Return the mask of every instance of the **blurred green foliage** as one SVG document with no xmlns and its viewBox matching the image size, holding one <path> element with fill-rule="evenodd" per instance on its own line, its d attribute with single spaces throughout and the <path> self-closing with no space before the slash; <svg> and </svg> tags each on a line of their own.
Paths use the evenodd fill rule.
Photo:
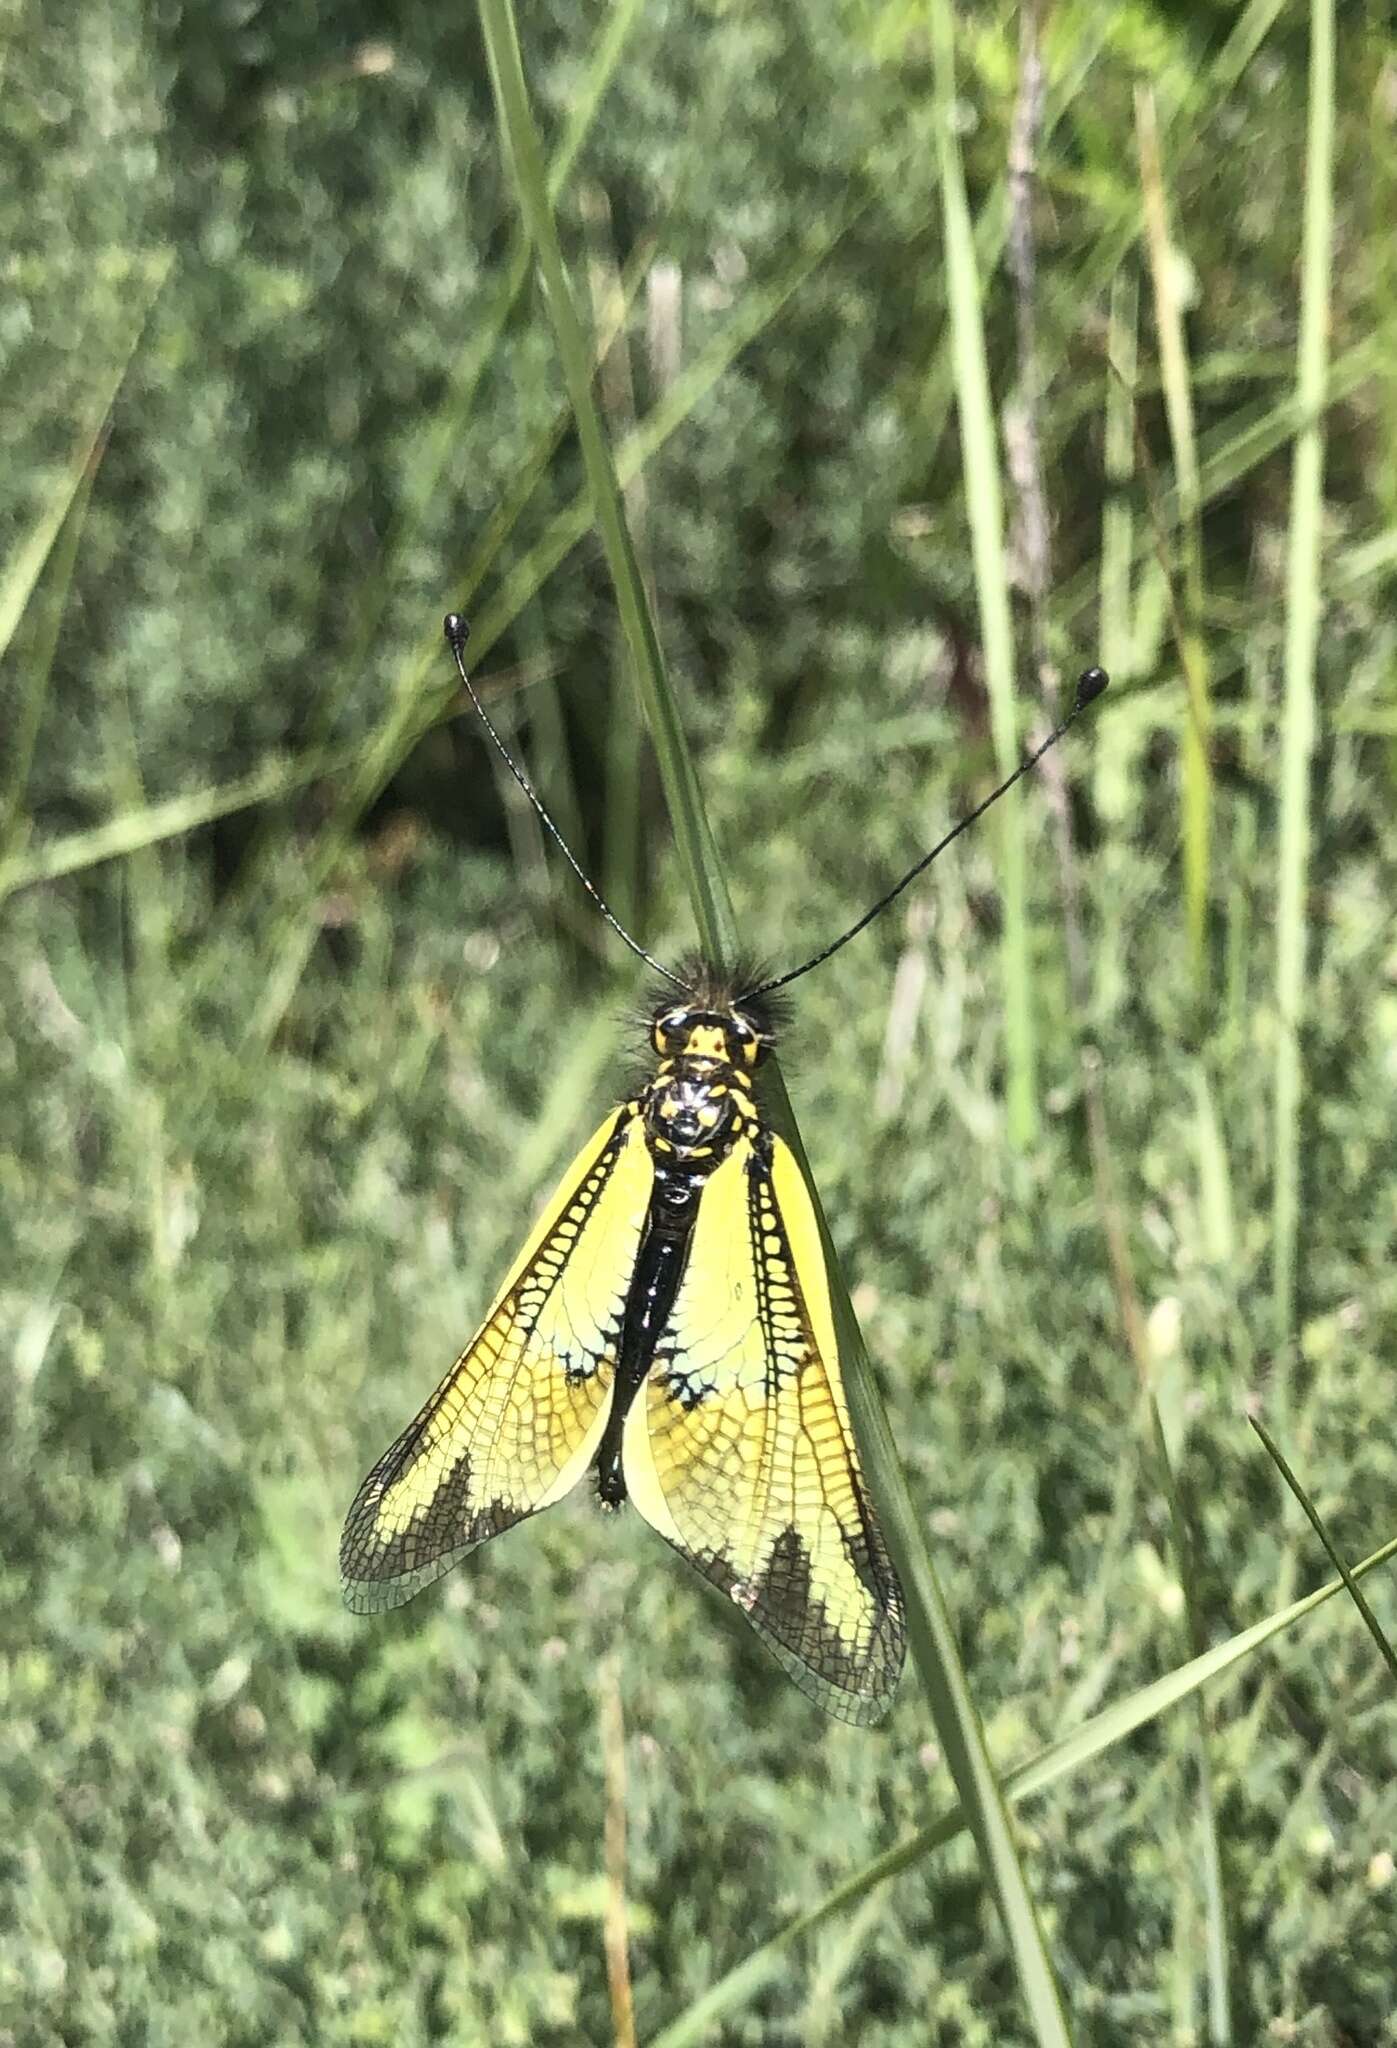
<svg viewBox="0 0 1397 2048">
<path fill-rule="evenodd" d="M 614 1094 L 635 986 L 458 719 L 362 771 L 481 530 L 538 464 L 482 596 L 499 587 L 581 487 L 548 326 L 530 284 L 467 389 L 517 234 L 474 19 L 458 8 L 16 9 L 1 116 L 7 564 L 62 502 L 128 363 L 84 494 L 5 651 L 0 855 L 202 794 L 285 758 L 286 792 L 201 830 L 18 892 L 1 909 L 0 2041 L 548 2044 L 614 2039 L 602 1962 L 602 1788 L 596 1675 L 620 1655 L 629 1765 L 631 1951 L 641 2039 L 945 1794 L 910 1685 L 885 1733 L 826 1724 L 634 1520 L 574 1501 L 489 1551 L 399 1615 L 355 1623 L 339 1607 L 334 1545 L 353 1488 L 468 1333 L 550 1175 Z M 1029 1157 L 1007 1144 L 1002 1109 L 992 848 L 977 840 L 802 991 L 788 1070 L 996 1757 L 1007 1763 L 1187 1655 L 1167 1520 L 1121 1331 L 1084 1136 L 1079 1028 L 1096 1046 L 1170 1444 L 1195 1518 L 1207 1628 L 1220 1639 L 1324 1573 L 1243 1417 L 1276 1363 L 1267 1292 L 1277 704 L 1288 476 L 1283 426 L 1204 515 L 1211 658 L 1217 686 L 1211 1004 L 1190 994 L 1176 840 L 1182 693 L 1146 501 L 1137 491 L 1134 650 L 1072 758 L 1093 946 L 1092 1012 L 1067 987 L 1047 800 L 1029 801 L 1046 1125 Z M 639 543 L 749 940 L 780 962 L 845 923 L 981 788 L 986 763 L 919 7 L 639 8 L 559 206 L 582 296 L 642 278 L 602 385 L 616 440 L 811 250 L 756 331 L 631 487 Z M 1285 1446 L 1350 1555 L 1393 1533 L 1395 51 L 1383 9 L 1342 24 L 1334 357 L 1372 346 L 1329 416 L 1300 1291 Z M 1160 106 L 1204 460 L 1284 407 L 1292 372 L 1307 48 L 1302 10 L 1059 1 L 1048 40 L 1049 128 L 1040 155 L 1042 438 L 1054 519 L 1053 647 L 1065 666 L 1095 654 L 1108 287 L 1140 260 L 1132 89 Z M 1233 1926 L 1238 2037 L 1340 2047 L 1392 2040 L 1394 1703 L 1369 1638 L 1337 1601 L 1213 1703 L 1213 1769 Z M 1172 1721 L 1023 1812 L 1021 1832 L 1080 2040 L 1203 2039 L 1190 1730 Z M 549 576 L 486 664 L 519 694 L 523 750 L 661 950 L 688 936 L 593 540 Z M 1025 2039 L 1000 1938 L 963 1843 L 798 1950 L 729 2042 Z M 1017 13 L 967 9 L 958 54 L 993 379 L 1014 388 L 1014 303 L 997 260 Z M 596 12 L 557 0 L 521 26 L 539 112 L 555 141 L 587 85 Z M 1152 327 L 1142 325 L 1140 432 L 1169 484 Z M 353 766 L 290 787 L 299 760 L 332 743 Z"/>
</svg>

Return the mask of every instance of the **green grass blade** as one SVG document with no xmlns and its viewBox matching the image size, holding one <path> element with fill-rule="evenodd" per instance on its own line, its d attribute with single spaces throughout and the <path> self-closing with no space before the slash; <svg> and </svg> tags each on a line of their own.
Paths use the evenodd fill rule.
<svg viewBox="0 0 1397 2048">
<path fill-rule="evenodd" d="M 633 926 L 643 902 L 641 848 L 643 735 L 623 659 L 617 658 L 609 692 L 602 800 L 603 831 L 601 861 L 603 893 L 622 923 Z M 625 300 L 612 208 L 603 189 L 591 188 L 587 206 L 588 268 L 594 327 L 603 327 L 610 311 Z M 638 414 L 629 340 L 623 320 L 616 318 L 617 336 L 601 363 L 600 386 L 612 444 L 635 431 Z M 627 513 L 638 539 L 646 596 L 653 610 L 658 608 L 649 520 L 649 491 L 643 471 L 623 489 Z M 676 292 L 670 339 L 676 367 L 683 348 Z M 669 274 L 670 266 L 648 273 L 647 307 L 653 315 L 655 277 Z"/>
<path fill-rule="evenodd" d="M 1299 1208 L 1300 1123 L 1302 1084 L 1300 1041 L 1305 999 L 1306 922 L 1305 901 L 1310 837 L 1309 786 L 1315 723 L 1315 660 L 1320 614 L 1320 562 L 1324 443 L 1319 411 L 1327 382 L 1334 138 L 1334 0 L 1312 0 L 1300 324 L 1295 401 L 1305 424 L 1295 439 L 1287 571 L 1284 712 L 1281 741 L 1276 973 L 1277 1042 L 1274 1097 L 1273 1314 L 1278 1346 L 1277 1413 L 1284 1424 L 1289 1406 L 1289 1343 L 1294 1304 Z"/>
<path fill-rule="evenodd" d="M 931 17 L 937 115 L 936 130 L 956 387 L 968 515 L 994 746 L 1000 776 L 1011 774 L 1019 755 L 1012 631 L 996 424 L 991 401 L 975 244 L 955 123 L 955 25 L 951 0 L 934 0 Z M 1027 883 L 1021 794 L 1016 788 L 997 807 L 1003 913 L 1002 947 L 1008 1129 L 1012 1141 L 1022 1147 L 1033 1141 L 1038 1124 L 1033 1011 L 1026 904 Z"/>
<path fill-rule="evenodd" d="M 77 872 L 111 859 L 122 857 L 301 787 L 353 758 L 342 749 L 332 756 L 316 756 L 293 764 L 274 761 L 226 785 L 192 792 L 115 815 L 101 824 L 69 833 L 10 859 L 0 867 L 0 900 L 17 889 Z"/>
<path fill-rule="evenodd" d="M 1203 633 L 1204 589 L 1201 525 L 1202 490 L 1181 296 L 1177 284 L 1177 258 L 1170 239 L 1154 94 L 1143 86 L 1136 93 L 1137 126 L 1146 233 L 1154 290 L 1154 303 L 1166 410 L 1174 458 L 1184 569 L 1179 653 L 1188 688 L 1181 758 L 1182 834 L 1184 857 L 1186 927 L 1195 989 L 1203 996 L 1207 978 L 1206 925 L 1210 885 L 1211 773 L 1209 754 L 1209 690 Z"/>
<path fill-rule="evenodd" d="M 345 789 L 306 869 L 315 882 L 306 899 L 312 901 L 337 860 L 355 824 L 394 773 L 423 732 L 433 724 L 456 695 L 455 679 L 443 661 L 440 633 L 434 624 L 397 669 L 388 709 L 379 726 L 351 760 Z M 565 404 L 538 436 L 511 490 L 486 523 L 453 587 L 457 606 L 468 604 L 540 482 L 565 431 L 569 415 Z M 315 928 L 305 902 L 287 916 L 285 935 L 274 948 L 277 956 L 253 1019 L 251 1037 L 265 1041 L 278 1024 L 298 980 Z M 515 585 L 516 602 L 507 614 L 473 627 L 472 660 L 479 660 L 503 629 L 524 611 L 534 589 Z M 586 492 L 577 501 L 580 514 L 574 539 L 579 539 L 590 523 Z M 644 266 L 638 256 L 627 278 L 628 293 L 638 283 Z M 597 354 L 604 354 L 612 338 L 608 329 L 597 336 Z"/>
<path fill-rule="evenodd" d="M 146 264 L 133 288 L 136 303 L 132 319 L 104 374 L 80 409 L 84 420 L 66 464 L 56 472 L 30 527 L 0 573 L 0 657 L 8 652 L 40 578 L 61 535 L 65 536 L 58 566 L 57 590 L 67 593 L 92 483 L 101 459 L 110 413 L 173 259 L 166 254 Z M 42 630 L 43 645 L 28 665 L 27 683 L 7 736 L 6 757 L 0 780 L 0 872 L 22 837 L 24 794 L 46 702 L 59 619 L 58 611 Z"/>
<path fill-rule="evenodd" d="M 278 800 L 318 780 L 353 771 L 363 754 L 361 741 L 350 745 L 305 752 L 291 758 L 274 755 L 243 777 L 119 812 L 97 825 L 81 828 L 29 847 L 0 862 L 0 901 L 18 890 L 125 857 L 244 810 Z M 507 690 L 527 688 L 554 675 L 554 668 L 523 665 L 513 672 L 499 671 L 491 679 L 488 696 L 498 699 Z M 432 728 L 458 716 L 474 714 L 455 698 L 419 719 L 407 730 L 406 745 L 412 746 Z"/>
<path fill-rule="evenodd" d="M 1192 1702 L 1196 1716 L 1193 1743 L 1198 1791 L 1197 1821 L 1204 1876 L 1205 1964 L 1208 1991 L 1209 2037 L 1212 2048 L 1228 2048 L 1232 2040 L 1229 1953 L 1222 1857 L 1217 1825 L 1211 1754 L 1211 1734 L 1206 1700 L 1200 1688 Z M 1147 1397 L 1156 1460 L 1169 1508 L 1172 1548 L 1182 1590 L 1189 1643 L 1196 1657 L 1201 1655 L 1206 1638 L 1188 1507 L 1168 1441 L 1156 1394 L 1152 1386 Z"/>
<path fill-rule="evenodd" d="M 1095 1715 L 1074 1732 L 1007 1773 L 1002 1781 L 1006 1797 L 1017 1804 L 1080 1770 L 1121 1741 L 1189 1697 L 1201 1687 L 1234 1671 L 1250 1656 L 1345 1589 L 1342 1578 L 1293 1603 Z M 697 2048 L 722 2018 L 754 1999 L 777 1972 L 783 1952 L 804 1935 L 966 1831 L 970 1824 L 963 1806 L 957 1805 L 841 1882 L 818 1903 L 795 1917 L 696 2000 L 677 2020 L 651 2039 L 646 2048 Z M 1395 1537 L 1351 1569 L 1351 1577 L 1359 1579 L 1397 1555 Z"/>
<path fill-rule="evenodd" d="M 1094 803 L 1108 834 L 1100 856 L 1117 885 L 1107 890 L 1099 940 L 1093 950 L 1093 976 L 1102 1014 L 1112 1014 L 1122 998 L 1126 952 L 1124 899 L 1118 881 L 1126 857 L 1124 844 L 1136 811 L 1138 770 L 1147 730 L 1138 707 L 1123 690 L 1134 675 L 1135 619 L 1134 591 L 1135 517 L 1132 494 L 1135 466 L 1134 409 L 1138 362 L 1139 284 L 1135 262 L 1128 255 L 1120 260 L 1110 285 L 1104 400 L 1104 467 L 1106 488 L 1102 508 L 1098 593 L 1100 658 L 1117 688 L 1103 706 L 1091 758 Z"/>
<path fill-rule="evenodd" d="M 535 493 L 571 423 L 571 408 L 564 398 L 551 425 L 537 436 L 513 483 L 489 514 L 455 583 L 458 604 L 467 605 L 479 589 Z M 624 322 L 653 253 L 650 243 L 642 243 L 632 255 L 617 295 L 595 322 L 592 357 L 599 364 L 624 335 Z M 575 501 L 581 533 L 591 526 L 590 494 L 585 489 Z M 484 628 L 478 620 L 472 630 L 477 653 Z M 559 522 L 557 517 L 545 527 L 545 539 L 556 531 Z"/>
<path fill-rule="evenodd" d="M 364 774 L 350 774 L 306 864 L 307 885 L 298 908 L 289 908 L 279 920 L 263 999 L 255 1012 L 250 1037 L 264 1041 L 277 1026 L 314 937 L 314 906 L 321 884 L 341 855 L 353 826 L 452 693 L 449 680 L 437 693 L 426 682 L 434 667 L 443 675 L 440 637 L 434 626 L 398 671 L 387 711 L 363 751 Z M 375 569 L 358 591 L 344 664 L 355 671 L 368 663 L 375 635 L 402 564 L 410 553 L 492 359 L 530 274 L 531 252 L 526 230 L 517 230 L 500 283 L 461 351 L 442 401 L 421 430 L 420 446 L 405 480 L 403 499 Z M 570 177 L 625 49 L 644 0 L 621 0 L 608 15 L 577 85 L 562 141 L 549 171 L 549 193 L 556 197 Z M 452 594 L 456 605 L 464 609 L 526 504 L 551 458 L 568 416 L 563 408 L 556 429 L 545 428 L 519 466 L 514 487 L 488 521 Z M 258 896 L 266 888 L 268 867 L 279 857 L 276 844 L 262 840 L 247 860 L 231 903 Z M 322 700 L 306 738 L 312 755 L 330 741 L 338 710 L 338 696 L 330 691 Z"/>
<path fill-rule="evenodd" d="M 4 767 L 0 777 L 0 900 L 6 892 L 5 876 L 11 856 L 21 847 L 31 826 L 25 812 L 25 799 L 51 681 L 53 666 L 92 486 L 105 442 L 101 433 L 91 446 L 76 492 L 66 500 L 65 517 L 52 553 L 52 571 L 36 602 L 37 627 L 23 663 L 23 676 L 18 688 L 20 702 L 10 724 Z"/>
<path fill-rule="evenodd" d="M 1299 404 L 1293 391 L 1239 425 L 1232 418 L 1201 441 L 1200 490 L 1204 508 L 1225 498 L 1280 448 L 1297 439 L 1301 431 L 1368 383 L 1384 367 L 1381 339 L 1368 335 L 1343 352 L 1331 365 L 1318 401 L 1306 407 Z M 1161 479 L 1150 522 L 1138 526 L 1132 556 L 1137 566 L 1154 554 L 1157 530 L 1169 535 L 1176 528 L 1180 517 L 1178 485 Z M 1100 577 L 1094 567 L 1077 570 L 1061 587 L 1058 599 L 1064 620 L 1069 623 L 1097 605 Z"/>
<path fill-rule="evenodd" d="M 548 195 L 541 144 L 527 94 L 510 0 L 480 0 L 480 16 L 503 139 L 512 168 L 520 206 L 535 250 L 578 433 L 594 516 L 608 561 L 636 681 L 653 738 L 678 851 L 705 953 L 718 966 L 737 952 L 733 916 L 672 691 L 668 688 L 663 659 L 623 506 L 615 465 L 594 397 L 592 358 L 572 295 Z"/>
<path fill-rule="evenodd" d="M 85 409 L 86 420 L 64 469 L 60 471 L 30 529 L 0 575 L 0 655 L 8 649 L 44 565 L 96 455 L 111 408 L 142 335 L 147 318 L 174 260 L 167 255 L 148 264 L 136 289 L 137 305 L 131 325 Z"/>
<path fill-rule="evenodd" d="M 1069 28 L 1062 32 L 1062 14 L 1055 14 L 1045 39 L 1049 55 L 1043 131 L 1046 142 L 1060 125 L 1069 120 L 1078 95 L 1100 60 L 1107 29 L 1105 18 L 1099 10 L 1073 20 Z M 957 380 L 954 333 L 943 335 L 925 385 L 919 410 L 927 434 L 927 461 L 931 462 L 955 397 Z M 974 230 L 973 248 L 978 276 L 989 277 L 996 272 L 1007 244 L 1010 214 L 1010 199 L 1008 174 L 1002 172 L 982 205 Z M 1107 265 L 1107 274 L 1113 276 L 1121 258 L 1113 256 Z"/>
<path fill-rule="evenodd" d="M 674 827 L 702 939 L 720 961 L 735 950 L 731 912 L 678 713 L 663 665 L 620 495 L 618 479 L 591 387 L 591 365 L 573 303 L 542 178 L 540 147 L 529 104 L 509 0 L 481 0 L 481 16 L 504 137 L 538 257 L 586 462 L 591 498 L 620 604 L 623 622 L 661 764 Z M 1057 1988 L 957 1653 L 950 1621 L 910 1503 L 889 1429 L 821 1215 L 850 1398 L 874 1493 L 883 1507 L 889 1542 L 906 1590 L 913 1652 L 943 1744 L 964 1798 L 1004 1921 L 1037 2039 L 1056 2048 L 1069 2041 Z M 773 1083 L 777 1112 L 801 1151 L 779 1074 Z"/>
<path fill-rule="evenodd" d="M 1259 1418 L 1251 1416 L 1251 1425 L 1305 1514 L 1342 1581 L 1390 1672 L 1397 1680 L 1397 1655 L 1356 1581 L 1331 1538 L 1316 1508 L 1265 1425 Z"/>
<path fill-rule="evenodd" d="M 684 422 L 748 343 L 765 328 L 852 223 L 856 210 L 818 229 L 771 286 L 753 288 L 724 328 L 715 335 L 616 451 L 615 464 L 619 485 L 625 489 Z M 472 622 L 472 648 L 477 659 L 499 639 L 532 596 L 592 528 L 591 495 L 585 491 L 551 520 L 542 535 L 502 578 L 492 596 Z M 424 659 L 436 659 L 438 651 L 435 631 Z"/>
<path fill-rule="evenodd" d="M 1283 10 L 1287 0 L 1249 0 L 1249 4 L 1243 8 L 1211 67 L 1210 85 L 1215 95 L 1222 96 L 1234 89 Z"/>
<path fill-rule="evenodd" d="M 1101 663 L 1117 684 L 1127 681 L 1131 673 L 1134 516 L 1130 493 L 1134 472 L 1133 397 L 1136 385 L 1139 286 L 1133 266 L 1126 262 L 1117 270 L 1111 288 L 1107 350 L 1104 464 L 1107 489 L 1103 503 L 1099 584 Z M 1113 731 L 1109 743 L 1102 737 L 1091 752 L 1096 804 L 1110 822 L 1125 822 L 1133 808 L 1131 763 L 1135 750 Z"/>
</svg>

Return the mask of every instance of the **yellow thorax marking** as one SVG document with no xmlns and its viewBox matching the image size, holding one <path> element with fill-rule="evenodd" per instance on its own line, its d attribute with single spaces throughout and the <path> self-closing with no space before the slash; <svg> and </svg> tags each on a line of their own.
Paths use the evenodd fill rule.
<svg viewBox="0 0 1397 2048">
<path fill-rule="evenodd" d="M 683 1049 L 683 1056 L 691 1058 L 713 1058 L 728 1063 L 728 1048 L 727 1035 L 720 1025 L 697 1025 L 690 1030 Z"/>
</svg>

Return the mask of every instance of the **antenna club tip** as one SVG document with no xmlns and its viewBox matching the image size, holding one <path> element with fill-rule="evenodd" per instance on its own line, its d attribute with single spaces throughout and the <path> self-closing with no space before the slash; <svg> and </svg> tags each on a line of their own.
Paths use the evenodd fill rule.
<svg viewBox="0 0 1397 2048">
<path fill-rule="evenodd" d="M 1102 695 L 1108 687 L 1110 679 L 1106 671 L 1098 666 L 1091 666 L 1078 677 L 1074 709 L 1079 710 L 1089 705 Z"/>
<path fill-rule="evenodd" d="M 469 635 L 469 625 L 465 618 L 459 613 L 453 611 L 446 614 L 443 623 L 443 631 L 448 644 L 454 653 L 459 654 Z"/>
</svg>

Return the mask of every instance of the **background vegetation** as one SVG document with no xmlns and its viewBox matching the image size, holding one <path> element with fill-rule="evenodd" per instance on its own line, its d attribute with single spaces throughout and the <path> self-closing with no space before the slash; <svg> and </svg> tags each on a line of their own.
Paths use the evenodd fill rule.
<svg viewBox="0 0 1397 2048">
<path fill-rule="evenodd" d="M 334 1546 L 356 1482 L 461 1344 L 545 1186 L 621 1084 L 636 976 L 542 843 L 453 694 L 437 631 L 448 603 L 472 614 L 480 677 L 614 901 L 667 956 L 694 933 L 545 302 L 535 285 L 475 14 L 455 7 L 23 7 L 7 16 L 4 347 L 0 945 L 4 1263 L 0 2036 L 6 2043 L 626 2043 L 622 1926 L 641 2041 L 1014 2043 L 1064 2038 L 1025 1986 L 964 1833 L 871 1885 L 858 1873 L 954 1801 L 925 1697 L 911 1671 L 885 1730 L 829 1726 L 644 1529 L 576 1500 L 495 1547 L 412 1608 L 366 1624 L 340 1610 Z M 1346 1556 L 1397 1534 L 1393 1428 L 1397 545 L 1397 48 L 1385 6 L 1343 9 L 1330 81 L 1323 5 L 1056 4 L 1039 24 L 1044 101 L 1024 90 L 1036 16 L 929 4 L 553 5 L 526 10 L 523 55 L 638 558 L 745 942 L 782 964 L 828 939 L 980 793 L 1066 673 L 1101 657 L 1116 688 L 1001 829 L 987 827 L 802 991 L 786 1070 L 986 1736 L 1001 1772 L 1332 1576 L 1246 1421 L 1262 1410 Z M 1337 1599 L 1018 1809 L 1016 1839 L 1075 2041 L 1393 2041 L 1393 1681 L 1349 1601 Z M 707 2007 L 698 1998 L 848 1878 L 848 1898 Z M 976 436 L 977 271 L 993 432 Z M 1333 114 L 1333 235 L 1314 217 Z"/>
</svg>

